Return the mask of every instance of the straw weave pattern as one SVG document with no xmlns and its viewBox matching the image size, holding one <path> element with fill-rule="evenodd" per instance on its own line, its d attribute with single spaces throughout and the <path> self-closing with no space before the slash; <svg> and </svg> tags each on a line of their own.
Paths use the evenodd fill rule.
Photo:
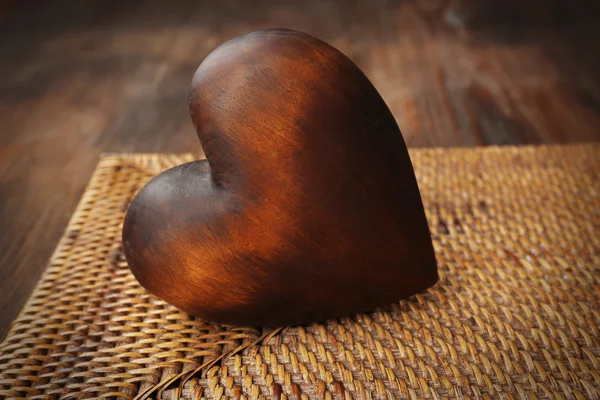
<svg viewBox="0 0 600 400">
<path fill-rule="evenodd" d="M 600 144 L 562 146 L 410 150 L 438 258 L 441 282 L 425 292 L 373 312 L 301 327 L 286 327 L 265 338 L 266 329 L 217 325 L 193 318 L 147 293 L 130 274 L 121 251 L 120 234 L 125 211 L 134 194 L 153 176 L 167 168 L 193 159 L 191 155 L 127 154 L 103 156 L 64 235 L 38 285 L 0 347 L 0 398 L 63 399 L 106 398 L 149 398 L 336 399 L 455 398 L 478 399 L 600 399 Z M 181 373 L 198 369 L 192 377 Z"/>
</svg>

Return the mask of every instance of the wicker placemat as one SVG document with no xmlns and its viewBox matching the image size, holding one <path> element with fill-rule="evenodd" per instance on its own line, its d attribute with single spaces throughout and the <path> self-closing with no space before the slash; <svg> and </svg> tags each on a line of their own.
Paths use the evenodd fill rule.
<svg viewBox="0 0 600 400">
<path fill-rule="evenodd" d="M 122 218 L 133 195 L 146 181 L 161 170 L 192 159 L 190 155 L 109 155 L 102 158 L 77 210 L 34 293 L 0 347 L 0 396 L 45 399 L 116 397 L 201 398 L 433 398 L 600 398 L 600 145 L 434 150 L 411 150 L 433 237 L 442 280 L 429 291 L 375 312 L 314 325 L 269 331 L 213 325 L 190 317 L 145 292 L 130 274 L 121 252 L 120 237 Z"/>
</svg>

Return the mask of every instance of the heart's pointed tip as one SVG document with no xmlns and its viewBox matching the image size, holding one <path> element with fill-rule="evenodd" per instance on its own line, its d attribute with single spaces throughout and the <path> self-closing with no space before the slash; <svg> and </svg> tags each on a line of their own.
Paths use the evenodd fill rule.
<svg viewBox="0 0 600 400">
<path fill-rule="evenodd" d="M 423 289 L 419 290 L 422 292 L 433 287 L 440 281 L 440 277 L 438 272 L 437 263 L 435 262 L 427 268 L 425 268 L 423 282 Z"/>
</svg>

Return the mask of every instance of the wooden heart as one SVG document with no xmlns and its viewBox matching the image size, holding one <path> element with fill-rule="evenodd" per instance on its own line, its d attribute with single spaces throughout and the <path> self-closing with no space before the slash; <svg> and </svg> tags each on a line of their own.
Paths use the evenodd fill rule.
<svg viewBox="0 0 600 400">
<path fill-rule="evenodd" d="M 208 161 L 186 163 L 158 175 L 137 194 L 129 209 L 123 227 L 123 242 L 126 258 L 135 277 L 150 292 L 192 315 L 221 323 L 264 325 L 303 323 L 374 309 L 422 291 L 437 282 L 437 269 L 429 231 L 409 155 L 396 122 L 378 92 L 355 64 L 333 47 L 306 34 L 290 30 L 275 29 L 252 32 L 221 45 L 203 61 L 194 76 L 189 101 L 190 113 Z"/>
</svg>

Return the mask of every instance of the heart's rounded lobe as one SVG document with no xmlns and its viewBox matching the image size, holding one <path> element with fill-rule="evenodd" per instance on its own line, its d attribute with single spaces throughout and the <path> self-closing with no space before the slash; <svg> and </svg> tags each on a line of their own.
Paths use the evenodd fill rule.
<svg viewBox="0 0 600 400">
<path fill-rule="evenodd" d="M 229 41 L 212 52 L 202 63 L 195 74 L 189 100 L 190 112 L 207 159 L 172 168 L 156 177 L 135 196 L 124 222 L 123 241 L 127 261 L 136 278 L 152 293 L 183 310 L 211 321 L 238 324 L 273 325 L 310 322 L 370 310 L 422 291 L 437 282 L 437 269 L 432 244 L 416 180 L 405 144 L 395 120 L 380 95 L 356 65 L 335 48 L 302 32 L 275 29 L 253 32 Z"/>
</svg>

